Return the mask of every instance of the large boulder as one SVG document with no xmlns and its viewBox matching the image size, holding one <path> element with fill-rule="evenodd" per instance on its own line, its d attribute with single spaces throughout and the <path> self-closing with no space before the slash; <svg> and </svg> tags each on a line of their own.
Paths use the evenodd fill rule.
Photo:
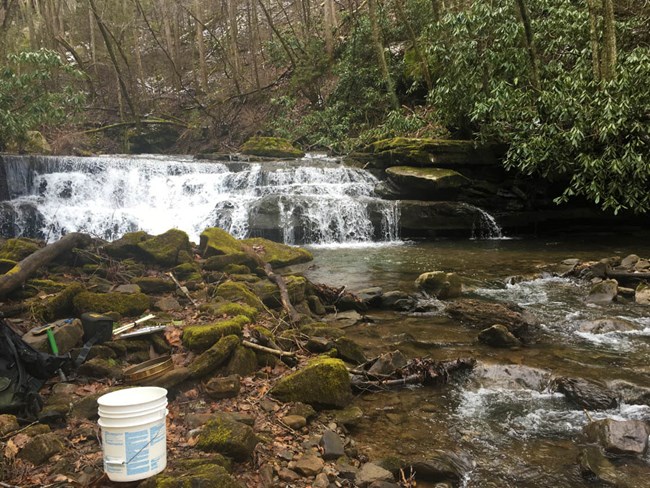
<svg viewBox="0 0 650 488">
<path fill-rule="evenodd" d="M 603 304 L 612 302 L 616 297 L 618 293 L 618 281 L 611 279 L 609 280 L 604 280 L 593 285 L 586 300 L 591 303 L 596 303 Z"/>
<path fill-rule="evenodd" d="M 416 195 L 424 199 L 433 200 L 438 200 L 447 198 L 455 195 L 461 187 L 466 186 L 470 184 L 470 180 L 461 174 L 451 169 L 441 168 L 421 168 L 406 166 L 395 166 L 386 170 L 390 183 L 399 189 L 401 194 L 412 198 Z"/>
<path fill-rule="evenodd" d="M 350 377 L 345 365 L 340 359 L 326 358 L 318 358 L 309 362 L 304 368 L 282 378 L 271 390 L 271 394 L 283 402 L 300 402 L 309 404 L 315 407 L 345 407 L 351 399 Z"/>
<path fill-rule="evenodd" d="M 201 234 L 199 247 L 203 257 L 208 258 L 212 256 L 218 256 L 236 254 L 241 256 L 244 261 L 248 260 L 241 248 L 241 243 L 226 231 L 217 227 L 211 227 L 204 230 Z"/>
<path fill-rule="evenodd" d="M 591 410 L 598 410 L 614 408 L 618 403 L 616 394 L 601 383 L 580 378 L 574 378 L 560 377 L 555 379 L 554 383 L 556 390 L 565 395 L 568 400 L 583 408 Z"/>
<path fill-rule="evenodd" d="M 460 279 L 456 273 L 447 273 L 443 271 L 432 271 L 420 275 L 415 282 L 416 287 L 442 300 L 450 298 L 455 298 L 461 295 L 462 288 L 462 284 Z"/>
<path fill-rule="evenodd" d="M 650 426 L 647 422 L 640 420 L 624 420 L 605 419 L 594 421 L 585 426 L 584 432 L 590 442 L 598 443 L 609 453 L 619 455 L 644 455 L 648 447 L 648 437 L 650 434 Z"/>
<path fill-rule="evenodd" d="M 255 136 L 246 141 L 242 146 L 240 150 L 241 154 L 273 158 L 302 158 L 305 154 L 303 151 L 295 147 L 289 140 L 278 137 L 267 137 Z"/>
<path fill-rule="evenodd" d="M 226 281 L 218 286 L 216 290 L 216 296 L 224 300 L 232 302 L 238 302 L 249 306 L 259 311 L 265 310 L 265 307 L 261 300 L 242 282 Z"/>
<path fill-rule="evenodd" d="M 201 354 L 190 364 L 189 369 L 193 379 L 202 378 L 215 371 L 228 360 L 232 353 L 240 343 L 240 338 L 235 335 L 229 335 L 222 338 L 210 348 Z"/>
<path fill-rule="evenodd" d="M 146 260 L 164 266 L 173 266 L 182 263 L 187 262 L 191 260 L 191 248 L 188 235 L 184 232 L 176 229 L 172 229 L 162 234 L 139 242 L 137 246 Z"/>
<path fill-rule="evenodd" d="M 251 247 L 264 261 L 269 263 L 274 268 L 287 266 L 304 263 L 313 260 L 313 255 L 308 251 L 302 248 L 279 243 L 262 238 L 249 238 L 241 241 L 241 243 Z"/>
<path fill-rule="evenodd" d="M 217 452 L 238 461 L 245 461 L 251 458 L 254 449 L 258 441 L 252 428 L 225 415 L 217 415 L 207 422 L 198 437 L 197 447 L 204 451 L 213 452 Z"/>
</svg>

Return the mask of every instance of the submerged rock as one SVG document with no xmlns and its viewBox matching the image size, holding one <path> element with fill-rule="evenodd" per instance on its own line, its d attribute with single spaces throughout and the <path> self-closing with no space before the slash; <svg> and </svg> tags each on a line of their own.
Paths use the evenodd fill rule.
<svg viewBox="0 0 650 488">
<path fill-rule="evenodd" d="M 582 476 L 588 479 L 594 479 L 612 486 L 621 486 L 619 483 L 619 471 L 607 457 L 602 452 L 600 448 L 596 446 L 587 446 L 581 450 L 578 458 L 578 462 Z"/>
<path fill-rule="evenodd" d="M 461 295 L 462 287 L 461 281 L 457 274 L 453 273 L 447 273 L 443 271 L 432 271 L 420 275 L 415 282 L 416 287 L 442 300 L 450 298 L 455 298 Z"/>
<path fill-rule="evenodd" d="M 481 331 L 478 336 L 479 341 L 490 346 L 506 348 L 513 347 L 517 347 L 521 345 L 521 341 L 510 332 L 506 326 L 499 324 L 494 325 Z"/>
<path fill-rule="evenodd" d="M 579 329 L 582 332 L 586 332 L 596 334 L 603 334 L 613 332 L 622 332 L 635 330 L 638 328 L 631 322 L 617 318 L 604 318 L 589 321 L 581 322 Z"/>
<path fill-rule="evenodd" d="M 620 455 L 643 455 L 647 451 L 648 445 L 648 437 L 650 434 L 650 426 L 647 422 L 640 420 L 626 420 L 622 421 L 611 419 L 604 419 L 589 423 L 583 430 L 590 442 L 595 442 L 601 445 L 608 453 Z"/>
<path fill-rule="evenodd" d="M 282 378 L 278 382 L 272 389 L 270 393 L 283 402 L 300 402 L 309 404 L 316 407 L 345 407 L 351 399 L 350 377 L 344 363 L 340 359 L 326 358 L 317 358 L 309 362 L 304 368 Z"/>
<path fill-rule="evenodd" d="M 474 464 L 467 454 L 450 452 L 438 450 L 431 454 L 428 454 L 425 459 L 415 461 L 411 463 L 413 469 L 416 474 L 416 480 L 421 481 L 451 481 L 455 486 L 459 485 L 462 480 L 473 468 Z"/>
</svg>

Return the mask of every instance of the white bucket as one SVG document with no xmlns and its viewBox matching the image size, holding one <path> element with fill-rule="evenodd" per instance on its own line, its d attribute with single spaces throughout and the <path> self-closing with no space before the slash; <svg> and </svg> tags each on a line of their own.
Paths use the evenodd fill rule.
<svg viewBox="0 0 650 488">
<path fill-rule="evenodd" d="M 102 437 L 104 468 L 109 480 L 119 482 L 127 482 L 145 479 L 164 470 L 166 466 L 166 440 L 167 390 L 156 387 L 137 387 L 115 391 L 102 396 L 98 400 L 99 425 L 102 429 Z"/>
</svg>

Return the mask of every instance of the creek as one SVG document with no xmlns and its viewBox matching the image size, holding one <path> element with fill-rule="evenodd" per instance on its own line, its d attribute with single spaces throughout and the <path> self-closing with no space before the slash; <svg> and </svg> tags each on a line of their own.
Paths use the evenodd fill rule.
<svg viewBox="0 0 650 488">
<path fill-rule="evenodd" d="M 650 420 L 650 405 L 623 402 L 615 410 L 585 412 L 548 388 L 551 378 L 563 376 L 602 380 L 609 385 L 627 383 L 641 389 L 650 387 L 650 314 L 647 307 L 621 302 L 608 305 L 587 305 L 584 300 L 590 290 L 587 284 L 551 276 L 554 265 L 569 257 L 592 260 L 615 255 L 650 255 L 648 235 L 622 233 L 534 239 L 440 241 L 366 247 L 314 248 L 315 262 L 306 273 L 310 279 L 356 290 L 378 285 L 386 291 L 397 289 L 414 292 L 414 280 L 420 273 L 432 270 L 454 271 L 463 278 L 465 296 L 516 302 L 534 313 L 542 321 L 542 333 L 537 343 L 518 349 L 497 349 L 477 343 L 477 331 L 446 318 L 443 310 L 437 313 L 407 315 L 394 312 L 369 312 L 370 320 L 345 330 L 349 337 L 363 345 L 369 358 L 398 348 L 411 357 L 430 357 L 439 361 L 474 356 L 479 364 L 470 375 L 444 387 L 415 387 L 357 396 L 355 402 L 366 414 L 353 436 L 374 460 L 392 456 L 402 459 L 423 458 L 436 450 L 464 452 L 476 464 L 464 481 L 464 487 L 504 487 L 521 488 L 593 486 L 580 475 L 576 459 L 583 444 L 580 434 L 590 415 L 594 420 L 604 418 Z M 648 458 L 620 460 L 621 486 L 647 486 L 650 467 Z M 632 331 L 595 334 L 580 331 L 581 323 L 607 317 L 624 319 L 635 325 Z M 506 277 L 518 274 L 531 277 L 515 285 L 505 285 Z"/>
</svg>

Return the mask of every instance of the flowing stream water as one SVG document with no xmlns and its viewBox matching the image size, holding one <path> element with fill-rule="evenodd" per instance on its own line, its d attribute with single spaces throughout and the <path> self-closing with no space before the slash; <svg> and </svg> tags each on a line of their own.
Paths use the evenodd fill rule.
<svg viewBox="0 0 650 488">
<path fill-rule="evenodd" d="M 585 300 L 589 290 L 588 284 L 552 276 L 553 264 L 572 257 L 594 261 L 606 256 L 635 254 L 650 256 L 649 235 L 618 234 L 536 240 L 443 241 L 357 248 L 314 248 L 316 260 L 306 273 L 311 280 L 338 286 L 346 284 L 351 291 L 379 285 L 386 291 L 397 289 L 414 292 L 414 280 L 420 273 L 432 270 L 454 271 L 462 276 L 465 297 L 513 301 L 533 312 L 542 321 L 540 342 L 517 349 L 497 349 L 477 343 L 478 331 L 453 321 L 442 312 L 408 315 L 391 312 L 369 312 L 370 320 L 346 329 L 348 336 L 362 344 L 369 358 L 398 348 L 411 357 L 430 357 L 437 360 L 451 360 L 461 357 L 475 357 L 479 364 L 471 374 L 443 387 L 416 387 L 357 396 L 355 402 L 365 413 L 353 436 L 373 459 L 392 457 L 409 460 L 423 458 L 439 449 L 464 453 L 476 464 L 462 484 L 466 487 L 567 488 L 594 486 L 580 475 L 577 460 L 583 441 L 580 430 L 590 419 L 650 419 L 649 401 L 637 404 L 624 400 L 614 410 L 585 412 L 548 388 L 551 378 L 562 376 L 601 380 L 612 386 L 626 382 L 641 390 L 650 387 L 650 309 L 627 301 L 604 305 L 588 305 Z M 650 458 L 621 460 L 618 464 L 622 486 L 638 487 L 650 485 Z M 623 319 L 631 323 L 632 331 L 598 334 L 580 332 L 583 322 L 608 317 Z M 522 275 L 530 277 L 515 285 L 505 285 L 507 276 Z M 418 481 L 418 487 L 431 486 Z"/>
</svg>

